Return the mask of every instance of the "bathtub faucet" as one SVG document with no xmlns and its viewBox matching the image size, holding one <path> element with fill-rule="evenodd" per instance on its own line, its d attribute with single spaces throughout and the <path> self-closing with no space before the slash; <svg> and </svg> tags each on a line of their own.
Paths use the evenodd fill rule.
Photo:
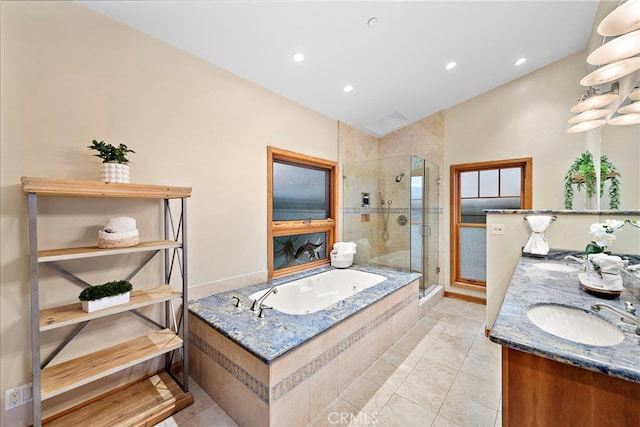
<svg viewBox="0 0 640 427">
<path fill-rule="evenodd" d="M 258 299 L 254 300 L 252 305 L 251 308 L 252 311 L 257 311 L 261 309 L 264 302 L 267 298 L 269 296 L 273 293 L 273 294 L 277 294 L 277 287 L 275 286 L 271 288 L 268 291 Z"/>
</svg>

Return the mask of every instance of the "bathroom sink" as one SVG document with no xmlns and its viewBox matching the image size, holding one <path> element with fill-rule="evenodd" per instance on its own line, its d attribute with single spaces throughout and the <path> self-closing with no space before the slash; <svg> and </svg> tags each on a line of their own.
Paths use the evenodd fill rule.
<svg viewBox="0 0 640 427">
<path fill-rule="evenodd" d="M 579 308 L 554 304 L 535 304 L 526 309 L 527 318 L 538 327 L 549 333 L 562 338 L 576 342 L 596 346 L 612 346 L 621 343 L 624 339 L 624 335 L 620 329 L 608 321 L 597 315 Z"/>
<path fill-rule="evenodd" d="M 535 262 L 534 267 L 549 271 L 566 272 L 576 272 L 582 270 L 581 266 L 575 265 L 569 265 L 560 263 L 544 262 L 536 263 Z"/>
</svg>

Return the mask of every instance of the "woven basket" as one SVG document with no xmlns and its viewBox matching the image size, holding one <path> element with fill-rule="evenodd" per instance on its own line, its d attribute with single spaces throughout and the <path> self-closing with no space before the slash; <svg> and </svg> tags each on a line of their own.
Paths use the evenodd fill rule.
<svg viewBox="0 0 640 427">
<path fill-rule="evenodd" d="M 139 235 L 138 230 L 134 230 L 134 231 L 122 233 L 107 233 L 103 231 L 98 231 L 98 247 L 107 249 L 116 248 L 121 248 L 135 246 L 139 244 Z"/>
</svg>

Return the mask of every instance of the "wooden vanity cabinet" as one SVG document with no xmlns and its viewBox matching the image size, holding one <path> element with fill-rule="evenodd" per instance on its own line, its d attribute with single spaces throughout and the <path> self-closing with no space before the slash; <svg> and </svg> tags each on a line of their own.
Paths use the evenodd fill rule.
<svg viewBox="0 0 640 427">
<path fill-rule="evenodd" d="M 592 371 L 506 347 L 502 347 L 502 426 L 521 427 L 527 426 L 548 427 L 565 426 L 596 427 L 611 426 L 620 427 L 640 425 L 640 384 L 604 374 Z"/>
</svg>

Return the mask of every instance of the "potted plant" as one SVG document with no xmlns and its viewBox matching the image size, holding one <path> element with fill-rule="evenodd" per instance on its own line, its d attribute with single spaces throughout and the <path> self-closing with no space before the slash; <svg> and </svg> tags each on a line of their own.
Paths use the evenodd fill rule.
<svg viewBox="0 0 640 427">
<path fill-rule="evenodd" d="M 577 158 L 566 173 L 564 179 L 564 208 L 570 210 L 573 208 L 573 198 L 574 194 L 573 185 L 576 184 L 579 192 L 584 187 L 587 199 L 591 199 L 596 193 L 596 178 L 595 167 L 592 155 L 588 150 Z M 602 155 L 600 161 L 600 196 L 604 196 L 605 184 L 606 179 L 610 181 L 609 194 L 609 210 L 615 210 L 619 209 L 620 201 L 620 174 L 616 167 L 613 165 L 606 155 Z"/>
<path fill-rule="evenodd" d="M 82 309 L 87 312 L 91 312 L 129 302 L 132 287 L 131 283 L 125 280 L 106 282 L 101 285 L 91 286 L 84 289 L 79 295 L 79 299 L 82 304 Z"/>
<path fill-rule="evenodd" d="M 97 152 L 96 157 L 102 158 L 101 173 L 101 181 L 106 182 L 130 183 L 130 178 L 127 154 L 136 152 L 127 147 L 127 145 L 121 143 L 117 147 L 110 144 L 106 144 L 102 141 L 93 140 L 91 145 L 86 147 Z"/>
</svg>

